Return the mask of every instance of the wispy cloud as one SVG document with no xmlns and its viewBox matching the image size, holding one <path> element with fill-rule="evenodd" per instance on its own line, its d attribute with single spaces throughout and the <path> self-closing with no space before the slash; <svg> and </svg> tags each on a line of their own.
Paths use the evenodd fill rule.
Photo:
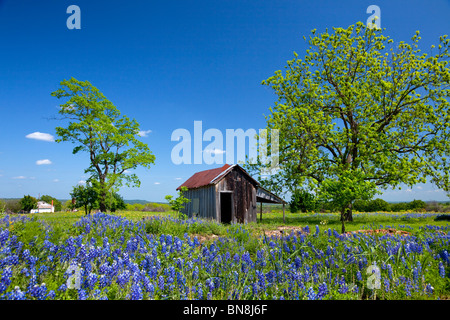
<svg viewBox="0 0 450 320">
<path fill-rule="evenodd" d="M 141 137 L 148 137 L 148 135 L 153 131 L 151 130 L 143 130 L 139 131 L 138 135 Z"/>
<path fill-rule="evenodd" d="M 43 141 L 54 142 L 54 138 L 51 134 L 38 132 L 33 132 L 35 133 L 31 133 L 25 136 L 27 137 L 25 138 L 39 140 Z"/>
<path fill-rule="evenodd" d="M 61 180 L 57 179 L 53 179 L 53 182 L 57 183 L 58 182 Z"/>
<path fill-rule="evenodd" d="M 53 163 L 48 159 L 44 159 L 42 160 L 37 160 L 36 163 L 38 165 L 49 165 Z"/>
<path fill-rule="evenodd" d="M 86 184 L 86 181 L 85 180 L 82 180 L 78 181 L 78 183 L 79 185 Z"/>
<path fill-rule="evenodd" d="M 182 180 L 182 178 L 178 177 L 173 180 Z"/>
<path fill-rule="evenodd" d="M 220 149 L 215 148 L 213 148 L 215 149 L 205 149 L 204 152 L 206 153 L 215 154 L 213 155 L 223 154 L 227 151 L 223 150 Z"/>
<path fill-rule="evenodd" d="M 153 184 L 158 185 L 160 184 L 160 182 L 156 182 Z"/>
<path fill-rule="evenodd" d="M 15 176 L 17 177 L 12 177 L 12 179 L 23 180 L 21 179 L 26 179 L 26 177 L 24 176 Z"/>
</svg>

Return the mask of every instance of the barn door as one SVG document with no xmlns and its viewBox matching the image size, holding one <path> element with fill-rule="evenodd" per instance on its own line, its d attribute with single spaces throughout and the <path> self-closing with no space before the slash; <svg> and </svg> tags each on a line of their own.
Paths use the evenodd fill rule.
<svg viewBox="0 0 450 320">
<path fill-rule="evenodd" d="M 232 193 L 228 192 L 221 192 L 220 195 L 220 203 L 221 223 L 231 223 L 232 217 Z"/>
</svg>

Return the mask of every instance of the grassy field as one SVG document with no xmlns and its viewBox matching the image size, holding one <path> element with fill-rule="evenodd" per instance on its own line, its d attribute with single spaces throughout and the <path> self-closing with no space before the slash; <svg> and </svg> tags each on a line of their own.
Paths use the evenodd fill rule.
<svg viewBox="0 0 450 320">
<path fill-rule="evenodd" d="M 112 214 L 97 213 L 86 216 L 81 212 L 16 215 L 0 216 L 0 299 L 210 299 L 292 299 L 448 299 L 450 295 L 450 242 L 448 221 L 434 221 L 438 213 L 353 213 L 354 221 L 346 223 L 346 231 L 385 229 L 389 228 L 407 231 L 403 234 L 362 233 L 340 234 L 341 224 L 338 213 L 286 213 L 284 224 L 281 210 L 273 210 L 255 223 L 223 225 L 217 222 L 198 219 L 179 219 L 173 211 L 159 212 L 125 211 Z M 80 286 L 74 289 L 67 285 L 72 276 L 67 272 L 71 268 L 80 268 Z"/>
</svg>

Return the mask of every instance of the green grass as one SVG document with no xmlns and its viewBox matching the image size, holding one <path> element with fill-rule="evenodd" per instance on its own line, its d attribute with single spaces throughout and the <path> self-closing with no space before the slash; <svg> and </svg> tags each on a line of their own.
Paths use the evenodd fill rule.
<svg viewBox="0 0 450 320">
<path fill-rule="evenodd" d="M 172 211 L 162 212 L 120 211 L 113 214 L 135 221 L 145 221 L 147 233 L 158 234 L 171 234 L 177 236 L 182 236 L 186 234 L 202 236 L 210 240 L 213 236 L 222 237 L 233 237 L 233 234 L 242 234 L 233 230 L 237 228 L 244 229 L 254 238 L 259 237 L 263 231 L 273 230 L 281 226 L 303 227 L 307 226 L 314 231 L 316 224 L 322 230 L 334 229 L 340 233 L 341 229 L 340 215 L 336 213 L 292 213 L 286 212 L 284 222 L 282 210 L 274 210 L 270 213 L 263 213 L 262 222 L 258 213 L 257 222 L 241 225 L 225 225 L 212 221 L 202 221 L 202 223 L 184 224 L 177 217 L 176 213 Z M 427 225 L 442 226 L 448 225 L 448 221 L 434 221 L 435 216 L 428 214 L 392 213 L 353 213 L 353 221 L 345 223 L 346 231 L 354 231 L 364 229 L 393 228 L 410 232 L 416 232 Z M 61 231 L 67 230 L 84 215 L 84 211 L 74 212 L 42 213 L 29 215 Z M 247 239 L 239 241 L 251 241 Z"/>
</svg>

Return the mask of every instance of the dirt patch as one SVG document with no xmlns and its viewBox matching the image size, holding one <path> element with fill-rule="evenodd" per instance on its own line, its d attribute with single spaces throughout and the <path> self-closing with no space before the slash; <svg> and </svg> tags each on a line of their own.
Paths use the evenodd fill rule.
<svg viewBox="0 0 450 320">
<path fill-rule="evenodd" d="M 363 233 L 372 235 L 373 234 L 382 234 L 380 235 L 389 234 L 393 235 L 396 234 L 406 236 L 410 235 L 410 232 L 399 230 L 392 228 L 389 228 L 385 229 L 377 229 L 371 230 L 373 229 L 359 230 L 346 232 L 345 235 L 348 235 L 356 233 Z"/>
<path fill-rule="evenodd" d="M 219 238 L 219 236 L 214 234 L 210 235 L 193 234 L 189 235 L 189 236 L 192 242 L 195 237 L 196 237 L 200 243 L 201 244 L 205 243 L 206 242 L 212 241 L 213 242 Z"/>
<path fill-rule="evenodd" d="M 293 233 L 296 235 L 299 233 L 306 235 L 308 235 L 308 232 L 301 227 L 285 226 L 281 226 L 273 230 L 263 230 L 262 236 L 269 237 L 273 236 L 278 237 L 287 236 Z"/>
</svg>

